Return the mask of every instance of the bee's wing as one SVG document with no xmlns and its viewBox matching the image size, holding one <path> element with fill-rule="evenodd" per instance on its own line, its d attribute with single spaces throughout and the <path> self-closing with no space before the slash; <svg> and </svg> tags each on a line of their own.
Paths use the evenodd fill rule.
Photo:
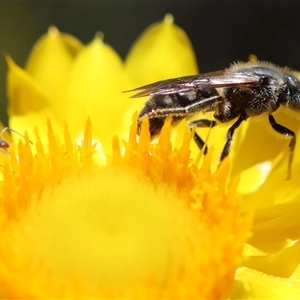
<svg viewBox="0 0 300 300">
<path fill-rule="evenodd" d="M 256 75 L 252 74 L 238 73 L 232 73 L 224 71 L 215 71 L 217 72 L 206 73 L 198 75 L 187 76 L 165 80 L 160 81 L 150 84 L 133 89 L 125 92 L 131 92 L 136 91 L 137 93 L 130 97 L 135 98 L 146 96 L 161 95 L 171 94 L 189 91 L 194 90 L 213 88 L 221 88 L 241 86 L 255 86 L 259 84 L 260 77 Z"/>
</svg>

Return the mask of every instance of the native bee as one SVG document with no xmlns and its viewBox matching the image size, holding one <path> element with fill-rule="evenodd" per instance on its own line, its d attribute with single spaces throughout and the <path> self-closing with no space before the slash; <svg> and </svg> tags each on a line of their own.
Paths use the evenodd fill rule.
<svg viewBox="0 0 300 300">
<path fill-rule="evenodd" d="M 159 134 L 167 116 L 172 115 L 172 125 L 199 112 L 214 112 L 214 120 L 202 119 L 190 122 L 188 127 L 213 127 L 220 123 L 224 123 L 235 120 L 226 133 L 226 140 L 220 158 L 220 162 L 229 155 L 234 134 L 237 128 L 247 119 L 256 116 L 267 114 L 270 125 L 273 129 L 284 136 L 290 138 L 289 149 L 288 178 L 291 174 L 291 167 L 296 140 L 296 136 L 294 132 L 282 125 L 277 123 L 272 113 L 276 111 L 281 105 L 295 111 L 300 111 L 300 82 L 297 77 L 297 73 L 287 68 L 280 68 L 269 62 L 251 62 L 243 63 L 239 62 L 232 65 L 228 69 L 204 74 L 180 77 L 156 82 L 131 90 L 137 92 L 131 98 L 151 96 L 140 112 L 138 122 L 138 128 L 143 118 L 149 118 L 151 137 Z M 194 140 L 201 150 L 205 143 L 198 134 L 194 132 Z"/>
</svg>

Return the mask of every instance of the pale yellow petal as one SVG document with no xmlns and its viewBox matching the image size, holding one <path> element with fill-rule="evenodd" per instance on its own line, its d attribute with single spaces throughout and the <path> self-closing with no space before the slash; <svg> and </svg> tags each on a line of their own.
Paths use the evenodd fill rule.
<svg viewBox="0 0 300 300">
<path fill-rule="evenodd" d="M 299 216 L 300 206 L 300 202 L 296 200 L 291 202 L 275 205 L 262 209 L 256 210 L 254 222 L 252 230 L 253 235 L 248 242 L 257 248 L 266 252 L 273 253 L 278 251 L 284 248 L 290 244 L 290 240 L 296 240 L 300 238 L 300 220 Z"/>
<path fill-rule="evenodd" d="M 233 148 L 235 159 L 234 158 L 233 175 L 237 174 L 257 164 L 263 163 L 267 161 L 278 161 L 277 157 L 281 153 L 285 153 L 285 175 L 283 175 L 284 179 L 287 177 L 288 169 L 288 160 L 289 150 L 288 146 L 290 138 L 276 132 L 269 123 L 267 115 L 263 115 L 259 117 L 253 118 L 243 123 L 237 131 L 235 137 L 235 147 Z M 300 132 L 300 123 L 292 113 L 288 114 L 286 109 L 281 108 L 273 114 L 277 123 L 293 131 L 298 135 Z M 300 145 L 298 143 L 294 152 L 294 163 L 300 160 Z M 293 170 L 293 174 L 297 172 Z"/>
<path fill-rule="evenodd" d="M 300 264 L 300 243 L 298 239 L 296 242 L 292 242 L 286 247 L 273 254 L 268 254 L 263 256 L 261 255 L 255 255 L 247 256 L 247 258 L 243 264 L 244 266 L 261 272 L 266 274 L 280 277 L 285 278 L 290 278 L 294 273 Z M 244 254 L 247 255 L 247 253 Z"/>
<path fill-rule="evenodd" d="M 175 77 L 194 74 L 198 73 L 196 58 L 193 49 L 192 45 L 188 37 L 184 31 L 173 23 L 173 17 L 167 14 L 163 21 L 154 24 L 144 31 L 132 47 L 126 59 L 126 68 L 133 81 L 135 86 L 146 84 L 155 81 Z"/>
<path fill-rule="evenodd" d="M 41 86 L 25 71 L 16 64 L 10 57 L 11 56 L 6 56 L 6 60 L 8 64 L 7 85 L 8 107 L 8 111 L 9 115 L 24 115 L 29 112 L 40 112 L 49 106 L 49 99 Z"/>
<path fill-rule="evenodd" d="M 42 129 L 47 130 L 46 121 L 48 117 L 53 121 L 53 125 L 56 129 L 60 126 L 59 117 L 54 112 L 50 103 L 51 101 L 43 89 L 34 79 L 34 78 L 23 69 L 16 65 L 14 61 L 9 56 L 5 56 L 8 64 L 7 85 L 8 106 L 9 122 L 9 126 L 23 134 L 26 130 L 32 138 L 34 135 L 34 127 L 36 126 Z M 45 135 L 41 139 L 45 141 Z"/>
<path fill-rule="evenodd" d="M 68 34 L 61 33 L 54 27 L 50 27 L 47 34 L 43 35 L 36 43 L 30 55 L 27 63 L 25 69 L 43 89 L 44 92 L 50 100 L 50 104 L 58 117 L 59 114 L 62 121 L 65 119 L 66 101 L 66 91 L 73 61 L 79 51 L 82 47 L 82 44 L 74 37 Z"/>
<path fill-rule="evenodd" d="M 270 299 L 295 300 L 299 299 L 300 289 L 300 281 L 287 279 L 265 274 L 254 270 L 242 267 L 237 271 L 236 278 L 239 284 L 237 284 L 239 289 L 233 292 L 233 296 L 229 299 Z"/>
<path fill-rule="evenodd" d="M 81 129 L 87 117 L 89 116 L 94 125 L 94 131 L 95 137 L 101 140 L 105 149 L 110 150 L 112 136 L 127 129 L 124 125 L 124 113 L 130 102 L 128 95 L 122 92 L 129 89 L 129 81 L 124 69 L 122 61 L 110 46 L 106 45 L 98 35 L 94 40 L 81 51 L 75 60 L 71 75 L 68 93 L 68 112 L 70 121 L 70 128 L 72 133 L 76 135 L 81 135 Z"/>
</svg>

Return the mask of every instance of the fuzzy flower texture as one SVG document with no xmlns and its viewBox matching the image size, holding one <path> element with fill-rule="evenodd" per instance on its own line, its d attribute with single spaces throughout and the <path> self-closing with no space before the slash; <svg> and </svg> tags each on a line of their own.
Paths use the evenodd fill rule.
<svg viewBox="0 0 300 300">
<path fill-rule="evenodd" d="M 300 183 L 300 142 L 296 147 L 291 179 L 286 181 L 288 154 L 288 141 L 269 133 L 265 118 L 245 122 L 237 132 L 229 159 L 216 168 L 228 125 L 209 129 L 196 129 L 206 140 L 209 147 L 206 157 L 196 148 L 185 120 L 172 129 L 168 117 L 159 137 L 150 141 L 147 118 L 143 120 L 139 136 L 137 136 L 137 114 L 147 99 L 130 99 L 131 94 L 122 92 L 155 81 L 199 73 L 191 43 L 185 33 L 173 23 L 172 16 L 167 15 L 164 20 L 149 27 L 133 45 L 124 62 L 99 34 L 87 45 L 53 27 L 36 42 L 24 68 L 19 67 L 10 56 L 5 55 L 8 66 L 7 83 L 9 126 L 25 137 L 13 133 L 2 136 L 9 144 L 9 149 L 0 155 L 1 174 L 0 195 L 0 298 L 11 299 L 233 299 L 300 299 Z M 292 116 L 287 116 L 279 110 L 275 115 L 276 119 L 299 134 L 299 122 Z"/>
</svg>

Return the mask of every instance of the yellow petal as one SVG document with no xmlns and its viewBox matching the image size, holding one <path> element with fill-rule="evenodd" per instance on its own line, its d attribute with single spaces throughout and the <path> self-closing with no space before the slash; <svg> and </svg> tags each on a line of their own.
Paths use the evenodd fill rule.
<svg viewBox="0 0 300 300">
<path fill-rule="evenodd" d="M 296 240 L 300 238 L 300 234 L 299 230 L 300 226 L 299 214 L 298 214 L 300 207 L 300 201 L 292 201 L 294 202 L 280 204 L 256 211 L 255 216 L 253 228 L 253 235 L 249 242 L 254 246 L 262 250 L 270 253 L 275 252 L 282 249 L 288 245 L 290 240 Z"/>
<path fill-rule="evenodd" d="M 270 173 L 275 164 L 276 163 L 270 162 L 265 162 L 253 166 L 243 171 L 238 175 L 240 180 L 239 181 L 238 191 L 242 194 L 246 195 L 251 194 L 257 191 L 262 184 L 263 184 Z M 234 155 L 233 152 L 232 155 Z"/>
<path fill-rule="evenodd" d="M 53 110 L 50 104 L 51 100 L 40 85 L 24 70 L 15 64 L 13 60 L 8 56 L 5 57 L 8 64 L 7 85 L 8 106 L 9 122 L 9 126 L 22 133 L 25 128 L 31 138 L 34 136 L 34 126 L 37 126 L 41 129 L 47 130 L 45 119 L 50 118 L 53 122 L 53 126 L 57 129 L 61 120 Z M 45 140 L 44 136 L 42 139 Z"/>
<path fill-rule="evenodd" d="M 126 68 L 133 81 L 135 86 L 138 86 L 160 80 L 175 77 L 194 74 L 198 73 L 196 58 L 190 41 L 185 32 L 173 23 L 173 17 L 167 14 L 163 21 L 150 26 L 135 43 L 131 49 L 126 59 Z"/>
<path fill-rule="evenodd" d="M 129 89 L 129 81 L 125 71 L 121 60 L 111 47 L 103 43 L 102 39 L 98 35 L 94 40 L 81 51 L 75 60 L 71 75 L 68 94 L 68 106 L 69 118 L 71 119 L 70 126 L 71 131 L 78 136 L 87 116 L 89 116 L 94 125 L 95 131 L 95 136 L 103 141 L 103 147 L 110 150 L 112 136 L 125 130 L 124 121 L 124 113 L 130 101 L 128 95 L 121 93 L 125 90 Z"/>
<path fill-rule="evenodd" d="M 73 60 L 82 47 L 82 44 L 74 37 L 68 34 L 62 34 L 54 27 L 50 27 L 48 33 L 41 37 L 34 46 L 33 50 L 30 55 L 27 63 L 25 69 L 43 89 L 45 93 L 50 100 L 50 104 L 57 115 L 61 115 L 61 119 L 64 120 L 66 107 L 66 91 Z"/>
<path fill-rule="evenodd" d="M 9 102 L 8 105 L 8 109 L 9 115 L 24 115 L 30 112 L 41 112 L 49 106 L 49 99 L 46 94 L 42 88 L 28 73 L 18 66 L 15 63 L 7 54 L 6 59 L 8 64 L 7 85 L 7 94 Z"/>
<path fill-rule="evenodd" d="M 287 156 L 289 152 L 283 150 L 279 157 L 281 159 L 279 163 L 275 163 L 276 168 L 272 170 L 272 171 L 263 184 L 257 189 L 255 193 L 251 194 L 243 203 L 242 210 L 254 209 L 256 210 L 272 208 L 275 205 L 286 204 L 291 206 L 294 201 L 295 203 L 299 202 L 299 197 L 300 193 L 299 186 L 299 180 L 297 174 L 299 174 L 300 168 L 300 162 L 292 163 L 292 177 L 288 180 L 286 180 L 288 165 Z"/>
<path fill-rule="evenodd" d="M 244 266 L 261 272 L 267 274 L 284 278 L 290 278 L 294 273 L 297 268 L 300 264 L 300 244 L 299 240 L 292 243 L 287 247 L 273 254 L 262 256 L 263 255 L 255 256 L 248 256 L 246 260 L 243 264 Z"/>
<path fill-rule="evenodd" d="M 229 299 L 278 299 L 287 300 L 285 299 L 294 300 L 299 299 L 300 289 L 300 281 L 287 279 L 265 274 L 257 271 L 246 268 L 241 268 L 237 271 L 236 278 L 239 283 L 239 291 L 235 294 Z"/>
<path fill-rule="evenodd" d="M 297 268 L 296 268 L 294 272 L 290 278 L 292 279 L 296 279 L 296 280 L 300 281 L 300 263 Z"/>
<path fill-rule="evenodd" d="M 265 115 L 246 121 L 238 130 L 235 139 L 235 145 L 234 152 L 236 164 L 233 167 L 233 174 L 238 174 L 244 170 L 257 164 L 267 161 L 276 160 L 276 158 L 281 152 L 285 152 L 285 158 L 286 162 L 284 180 L 287 176 L 287 163 L 289 151 L 288 148 L 288 144 L 290 139 L 274 131 L 269 123 L 267 116 Z M 278 123 L 294 131 L 296 134 L 300 132 L 300 124 L 293 114 L 287 114 L 285 109 L 281 108 L 273 114 Z M 300 156 L 299 152 L 300 146 L 298 142 L 295 149 L 294 158 L 294 162 L 300 160 Z"/>
</svg>

